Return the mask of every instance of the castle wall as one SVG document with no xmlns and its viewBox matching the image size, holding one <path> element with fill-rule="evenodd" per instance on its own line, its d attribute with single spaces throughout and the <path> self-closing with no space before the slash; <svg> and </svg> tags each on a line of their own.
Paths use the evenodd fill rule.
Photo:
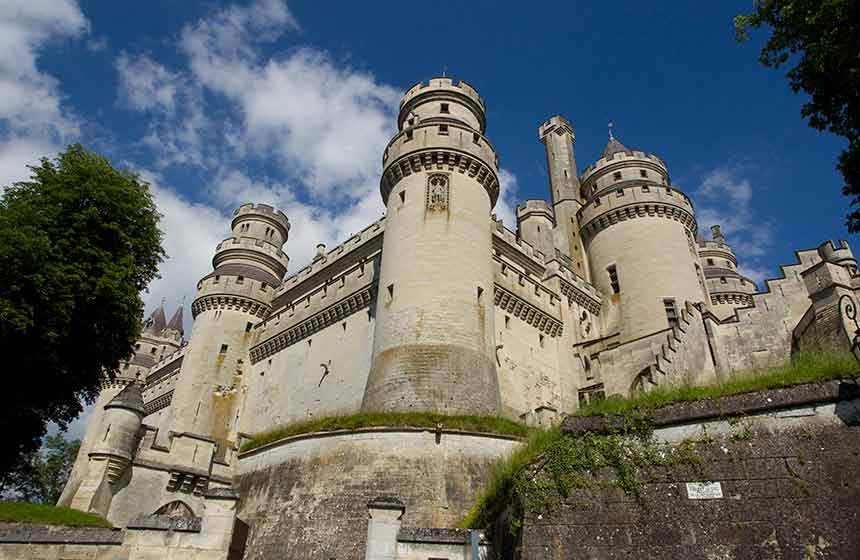
<svg viewBox="0 0 860 560">
<path fill-rule="evenodd" d="M 360 409 L 371 361 L 374 324 L 372 308 L 368 306 L 289 346 L 283 350 L 255 364 L 248 383 L 246 400 L 241 417 L 241 432 L 251 434 L 264 431 L 281 424 L 324 416 L 357 413 Z"/>
<path fill-rule="evenodd" d="M 333 558 L 340 560 L 363 560 L 368 524 L 367 502 L 380 496 L 397 496 L 406 506 L 403 525 L 450 527 L 464 517 L 484 483 L 494 461 L 510 453 L 518 443 L 512 438 L 442 431 L 438 434 L 431 430 L 382 428 L 293 437 L 239 456 L 237 482 L 240 495 L 239 518 L 249 525 L 246 558 L 279 558 L 288 550 L 290 559 Z"/>
</svg>

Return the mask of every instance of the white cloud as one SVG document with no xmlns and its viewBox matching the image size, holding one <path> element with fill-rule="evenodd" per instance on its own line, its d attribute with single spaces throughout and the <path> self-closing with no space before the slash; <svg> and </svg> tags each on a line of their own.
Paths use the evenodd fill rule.
<svg viewBox="0 0 860 560">
<path fill-rule="evenodd" d="M 47 134 L 65 136 L 78 134 L 78 122 L 61 108 L 61 96 L 57 81 L 37 68 L 37 52 L 51 39 L 81 36 L 88 31 L 89 25 L 74 0 L 6 0 L 0 4 L 0 118 L 15 132 Z"/>
<path fill-rule="evenodd" d="M 6 0 L 0 3 L 0 188 L 29 177 L 28 164 L 37 164 L 40 157 L 53 157 L 60 149 L 61 145 L 78 134 L 79 124 L 75 116 L 63 108 L 63 97 L 56 79 L 37 68 L 38 52 L 51 40 L 78 37 L 88 32 L 89 24 L 73 0 Z"/>
<path fill-rule="evenodd" d="M 499 170 L 500 194 L 494 210 L 498 218 L 502 219 L 506 227 L 514 232 L 517 226 L 516 217 L 516 209 L 519 186 L 517 177 L 510 171 L 503 168 Z"/>
<path fill-rule="evenodd" d="M 179 75 L 171 72 L 164 66 L 144 54 L 132 59 L 125 53 L 121 53 L 116 61 L 116 66 L 120 80 L 120 96 L 130 107 L 139 110 L 162 109 L 172 114 L 175 110 L 176 97 L 179 86 Z"/>
<path fill-rule="evenodd" d="M 280 59 L 263 60 L 256 47 L 259 41 L 274 39 L 284 26 L 278 22 L 295 24 L 281 2 L 256 2 L 247 8 L 231 7 L 184 29 L 180 46 L 188 56 L 192 74 L 201 86 L 231 102 L 241 115 L 241 125 L 232 131 L 230 142 L 241 153 L 255 153 L 262 157 L 274 155 L 288 175 L 298 178 L 309 192 L 329 202 L 335 195 L 359 200 L 372 188 L 379 174 L 381 154 L 393 134 L 399 91 L 376 81 L 372 75 L 337 66 L 325 53 L 309 48 L 300 49 Z"/>
<path fill-rule="evenodd" d="M 750 180 L 741 176 L 741 171 L 733 166 L 725 165 L 712 170 L 703 176 L 699 186 L 692 192 L 698 203 L 696 213 L 703 235 L 710 237 L 710 226 L 719 225 L 728 242 L 738 256 L 740 271 L 756 282 L 761 286 L 761 281 L 766 277 L 773 275 L 766 269 L 758 264 L 758 260 L 769 252 L 773 244 L 775 229 L 773 222 L 760 220 L 754 215 L 753 202 L 754 189 Z"/>
</svg>

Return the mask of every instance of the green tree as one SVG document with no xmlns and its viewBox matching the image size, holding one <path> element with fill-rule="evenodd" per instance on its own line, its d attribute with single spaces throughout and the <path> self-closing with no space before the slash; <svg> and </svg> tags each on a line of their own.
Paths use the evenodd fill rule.
<svg viewBox="0 0 860 560">
<path fill-rule="evenodd" d="M 0 203 L 0 349 L 5 377 L 4 407 L 0 407 L 0 431 L 5 439 L 0 451 L 0 475 L 8 472 L 24 454 L 38 449 L 48 422 L 56 422 L 62 429 L 82 411 L 82 401 L 91 402 L 97 396 L 102 376 L 115 374 L 121 360 L 130 356 L 139 333 L 143 306 L 140 294 L 157 274 L 158 266 L 164 256 L 159 219 L 148 185 L 131 172 L 115 170 L 106 159 L 73 144 L 53 161 L 43 157 L 39 166 L 31 166 L 31 178 L 7 188 Z"/>
<path fill-rule="evenodd" d="M 3 492 L 15 495 L 15 497 L 26 501 L 53 505 L 58 501 L 73 466 L 80 447 L 80 440 L 67 441 L 61 434 L 46 437 L 43 449 L 26 453 L 0 484 Z"/>
<path fill-rule="evenodd" d="M 747 29 L 768 26 L 772 32 L 760 54 L 760 62 L 767 67 L 776 69 L 786 64 L 793 65 L 786 74 L 793 92 L 805 91 L 811 99 L 802 106 L 801 114 L 814 129 L 829 131 L 847 139 L 848 145 L 839 157 L 837 167 L 844 179 L 843 194 L 851 198 L 850 205 L 856 208 L 847 213 L 846 224 L 850 232 L 860 232 L 860 185 L 860 3 L 856 0 L 755 0 L 753 13 L 735 17 L 736 37 L 742 41 L 747 39 Z"/>
</svg>

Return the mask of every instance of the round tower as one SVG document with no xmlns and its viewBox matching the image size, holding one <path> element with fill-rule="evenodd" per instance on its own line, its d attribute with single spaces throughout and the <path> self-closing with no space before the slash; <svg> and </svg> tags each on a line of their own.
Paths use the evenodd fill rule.
<svg viewBox="0 0 860 560">
<path fill-rule="evenodd" d="M 821 244 L 817 249 L 820 257 L 825 261 L 847 268 L 852 275 L 857 274 L 857 261 L 846 240 L 840 240 L 835 244 L 831 241 L 827 241 Z"/>
<path fill-rule="evenodd" d="M 734 314 L 735 308 L 746 307 L 753 304 L 752 294 L 758 291 L 755 283 L 738 272 L 738 263 L 737 258 L 733 250 L 726 242 L 719 225 L 713 225 L 711 229 L 712 239 L 698 242 L 698 252 L 710 300 L 710 310 L 720 318 L 726 318 Z"/>
<path fill-rule="evenodd" d="M 629 340 L 657 332 L 672 325 L 680 314 L 685 302 L 698 303 L 706 300 L 706 292 L 702 284 L 694 235 L 697 229 L 692 203 L 685 194 L 671 186 L 667 167 L 658 157 L 639 151 L 630 150 L 610 135 L 610 139 L 600 159 L 587 168 L 581 179 L 582 191 L 587 199 L 578 214 L 582 237 L 589 259 L 592 282 L 617 305 L 616 324 L 608 326 L 621 332 L 621 341 Z"/>
<path fill-rule="evenodd" d="M 499 193 L 496 151 L 485 136 L 485 104 L 472 86 L 443 77 L 414 85 L 402 98 L 398 120 L 399 131 L 384 150 L 381 194 L 387 209 L 377 304 L 372 366 L 363 403 L 364 410 L 429 410 L 452 414 L 457 413 L 491 414 L 499 410 L 500 398 L 495 361 L 491 212 Z"/>
<path fill-rule="evenodd" d="M 274 292 L 283 279 L 289 260 L 281 248 L 287 240 L 290 227 L 288 218 L 281 212 L 265 204 L 244 204 L 235 211 L 232 222 L 232 236 L 217 244 L 213 262 L 213 272 L 199 281 L 197 295 L 191 307 L 194 321 L 187 349 L 183 359 L 181 376 L 177 384 L 171 406 L 171 429 L 176 433 L 186 432 L 225 441 L 231 437 L 235 427 L 235 396 L 243 370 L 254 325 L 269 315 Z"/>
</svg>

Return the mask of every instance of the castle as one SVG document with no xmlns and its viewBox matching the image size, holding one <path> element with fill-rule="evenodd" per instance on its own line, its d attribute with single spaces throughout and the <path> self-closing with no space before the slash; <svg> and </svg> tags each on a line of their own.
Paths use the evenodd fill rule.
<svg viewBox="0 0 860 560">
<path fill-rule="evenodd" d="M 691 198 L 673 186 L 667 165 L 656 155 L 628 148 L 611 136 L 601 157 L 579 173 L 574 155 L 575 131 L 567 119 L 555 115 L 538 127 L 549 170 L 550 201 L 528 200 L 517 208 L 516 232 L 495 218 L 493 209 L 499 195 L 499 158 L 486 134 L 485 102 L 472 86 L 443 76 L 411 87 L 400 102 L 397 132 L 382 154 L 381 194 L 387 214 L 330 251 L 321 245 L 311 264 L 287 278 L 290 223 L 285 214 L 264 204 L 243 204 L 233 213 L 232 236 L 215 246 L 212 272 L 198 281 L 191 336 L 184 340 L 181 308 L 168 322 L 161 307 L 147 321 L 133 358 L 103 388 L 60 504 L 105 515 L 116 527 L 177 529 L 170 519 L 186 520 L 169 545 L 197 551 L 202 558 L 396 558 L 382 542 L 395 517 L 407 527 L 452 527 L 468 510 L 494 461 L 519 445 L 515 437 L 449 429 L 381 428 L 298 435 L 240 454 L 243 440 L 281 425 L 325 416 L 384 411 L 433 411 L 449 414 L 500 415 L 534 426 L 548 426 L 592 400 L 673 384 L 715 382 L 739 371 L 786 363 L 799 350 L 849 346 L 837 300 L 859 286 L 855 258 L 844 240 L 803 251 L 761 290 L 738 271 L 738 258 L 716 225 L 707 241 L 700 237 Z"/>
</svg>

